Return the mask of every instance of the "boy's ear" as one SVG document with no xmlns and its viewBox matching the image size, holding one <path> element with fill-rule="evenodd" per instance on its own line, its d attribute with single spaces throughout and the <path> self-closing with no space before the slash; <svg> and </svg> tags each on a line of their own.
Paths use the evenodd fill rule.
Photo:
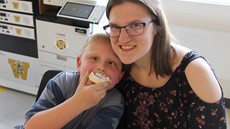
<svg viewBox="0 0 230 129">
<path fill-rule="evenodd" d="M 76 59 L 77 67 L 78 71 L 80 69 L 81 63 L 81 57 L 79 55 Z"/>
</svg>

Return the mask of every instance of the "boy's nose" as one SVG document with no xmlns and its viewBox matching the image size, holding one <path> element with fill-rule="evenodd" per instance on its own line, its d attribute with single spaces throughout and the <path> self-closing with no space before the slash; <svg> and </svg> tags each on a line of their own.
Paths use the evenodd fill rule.
<svg viewBox="0 0 230 129">
<path fill-rule="evenodd" d="M 99 71 L 105 72 L 103 71 L 105 71 L 105 67 L 106 67 L 104 62 L 102 63 L 103 62 L 99 63 L 98 62 L 97 69 Z"/>
<path fill-rule="evenodd" d="M 99 66 L 98 71 L 103 71 L 104 72 L 105 71 L 104 68 L 100 67 Z"/>
</svg>

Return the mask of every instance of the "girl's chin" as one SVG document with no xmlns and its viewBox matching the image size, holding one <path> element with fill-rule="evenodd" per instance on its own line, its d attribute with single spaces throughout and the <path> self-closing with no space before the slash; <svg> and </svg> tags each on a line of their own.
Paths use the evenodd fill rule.
<svg viewBox="0 0 230 129">
<path fill-rule="evenodd" d="M 125 59 L 121 59 L 121 62 L 124 64 L 128 65 L 129 64 L 133 64 L 131 63 L 135 62 L 129 59 L 123 58 Z"/>
</svg>

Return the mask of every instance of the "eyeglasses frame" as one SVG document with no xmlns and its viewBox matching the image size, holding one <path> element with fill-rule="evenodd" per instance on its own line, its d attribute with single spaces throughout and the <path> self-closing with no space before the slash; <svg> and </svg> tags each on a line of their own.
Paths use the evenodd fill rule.
<svg viewBox="0 0 230 129">
<path fill-rule="evenodd" d="M 131 26 L 129 25 L 139 24 L 143 24 L 143 30 L 144 28 L 144 27 L 148 25 L 153 22 L 155 21 L 153 20 L 149 21 L 141 22 L 132 23 L 124 26 L 117 26 L 115 27 L 119 28 L 119 35 L 117 36 L 111 36 L 110 33 L 107 32 L 106 29 L 110 27 L 110 25 L 109 24 L 104 26 L 103 27 L 104 31 L 105 30 L 106 34 L 107 34 L 112 38 L 118 38 L 119 37 L 121 33 L 121 29 L 124 28 L 129 35 L 132 36 L 137 36 L 143 34 L 144 30 L 143 31 L 142 33 L 135 35 L 130 35 L 129 32 L 128 32 L 126 27 Z"/>
</svg>

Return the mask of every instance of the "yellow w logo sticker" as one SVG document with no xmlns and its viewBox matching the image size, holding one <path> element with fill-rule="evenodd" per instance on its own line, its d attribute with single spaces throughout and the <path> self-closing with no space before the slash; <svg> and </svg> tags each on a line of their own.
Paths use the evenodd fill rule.
<svg viewBox="0 0 230 129">
<path fill-rule="evenodd" d="M 16 32 L 17 35 L 21 35 L 22 31 L 22 29 L 15 28 Z"/>
<path fill-rule="evenodd" d="M 64 40 L 58 39 L 60 40 L 56 40 L 56 44 L 57 48 L 61 50 L 65 50 L 66 48 L 66 42 Z"/>
<path fill-rule="evenodd" d="M 14 9 L 18 9 L 19 7 L 19 3 L 17 2 L 12 2 L 13 6 Z"/>
<path fill-rule="evenodd" d="M 12 59 L 8 59 L 8 62 L 10 65 L 15 78 L 19 78 L 20 77 L 24 80 L 28 79 L 27 78 L 27 76 L 29 65 L 29 63 L 27 62 L 23 62 L 16 60 Z"/>
<path fill-rule="evenodd" d="M 19 24 L 20 20 L 20 16 L 14 16 L 15 23 L 16 22 L 18 22 Z"/>
</svg>

